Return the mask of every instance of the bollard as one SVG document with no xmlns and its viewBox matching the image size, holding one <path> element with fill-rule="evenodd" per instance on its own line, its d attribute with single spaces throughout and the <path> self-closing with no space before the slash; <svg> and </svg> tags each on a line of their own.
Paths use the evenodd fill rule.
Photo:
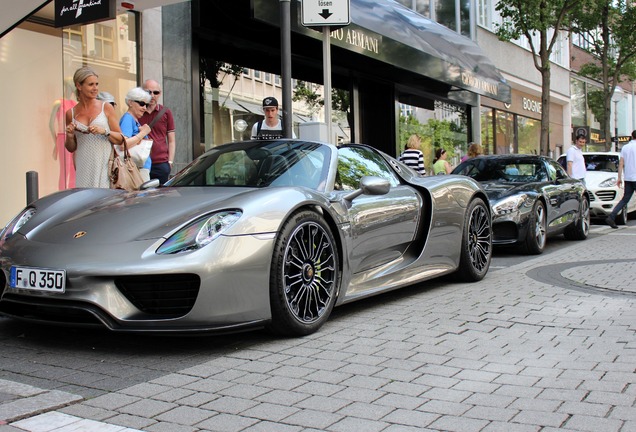
<svg viewBox="0 0 636 432">
<path fill-rule="evenodd" d="M 38 177 L 38 173 L 35 171 L 30 171 L 26 173 L 26 197 L 27 205 L 38 199 L 39 195 Z"/>
</svg>

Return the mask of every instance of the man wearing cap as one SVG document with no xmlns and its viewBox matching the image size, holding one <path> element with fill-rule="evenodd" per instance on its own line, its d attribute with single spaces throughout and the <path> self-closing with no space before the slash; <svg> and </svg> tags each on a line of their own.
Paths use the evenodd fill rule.
<svg viewBox="0 0 636 432">
<path fill-rule="evenodd" d="M 277 99 L 274 97 L 267 97 L 263 99 L 262 105 L 265 117 L 264 120 L 256 122 L 253 126 L 251 136 L 252 139 L 274 139 L 283 138 L 283 128 L 281 120 L 279 118 L 279 107 Z M 293 138 L 296 138 L 294 133 L 292 131 Z"/>
</svg>

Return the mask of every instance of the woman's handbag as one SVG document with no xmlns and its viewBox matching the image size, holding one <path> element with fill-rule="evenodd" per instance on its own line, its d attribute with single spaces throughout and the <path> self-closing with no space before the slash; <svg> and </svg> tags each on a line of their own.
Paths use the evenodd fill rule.
<svg viewBox="0 0 636 432">
<path fill-rule="evenodd" d="M 129 191 L 139 190 L 139 189 L 143 182 L 139 169 L 133 160 L 127 147 L 125 138 L 123 138 L 123 156 L 121 157 L 117 155 L 114 147 L 113 147 L 109 161 L 108 170 L 109 168 L 110 187 L 114 189 L 123 189 Z"/>
<path fill-rule="evenodd" d="M 153 143 L 153 140 L 147 139 L 142 139 L 139 144 L 129 149 L 129 152 L 132 158 L 132 159 L 139 168 L 143 168 L 150 154 Z M 115 148 L 119 156 L 123 156 L 123 145 L 114 145 Z"/>
</svg>

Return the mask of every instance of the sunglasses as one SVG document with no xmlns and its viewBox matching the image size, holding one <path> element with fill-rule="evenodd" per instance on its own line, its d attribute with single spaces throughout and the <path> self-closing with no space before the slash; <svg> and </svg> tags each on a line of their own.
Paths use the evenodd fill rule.
<svg viewBox="0 0 636 432">
<path fill-rule="evenodd" d="M 161 94 L 161 91 L 156 90 L 152 91 L 151 90 L 147 90 L 148 93 L 152 95 L 152 94 L 157 95 Z"/>
<path fill-rule="evenodd" d="M 141 106 L 141 107 L 145 107 L 149 104 L 143 101 L 136 101 L 135 99 L 134 103 L 135 102 Z"/>
</svg>

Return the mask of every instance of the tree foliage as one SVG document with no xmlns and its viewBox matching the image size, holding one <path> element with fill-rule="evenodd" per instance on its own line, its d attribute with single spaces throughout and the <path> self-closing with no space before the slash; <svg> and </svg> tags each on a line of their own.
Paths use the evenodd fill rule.
<svg viewBox="0 0 636 432">
<path fill-rule="evenodd" d="M 597 81 L 601 84 L 600 91 L 593 91 L 588 94 L 588 105 L 598 120 L 603 126 L 606 139 L 606 151 L 610 146 L 611 126 L 611 109 L 612 97 L 617 87 L 624 78 L 636 79 L 636 9 L 627 0 L 592 0 L 583 8 L 578 9 L 573 15 L 572 31 L 585 39 L 588 52 L 593 55 L 594 60 L 583 65 L 579 70 L 579 74 Z"/>
<path fill-rule="evenodd" d="M 559 40 L 558 36 L 560 31 L 568 29 L 573 11 L 584 6 L 589 0 L 499 0 L 496 7 L 503 20 L 501 24 L 496 25 L 496 31 L 499 38 L 505 41 L 520 40 L 523 36 L 527 40 L 533 59 L 535 68 L 540 72 L 542 79 L 542 105 L 540 145 L 541 154 L 548 154 L 550 149 L 549 142 L 550 96 L 550 80 L 551 74 L 549 58 Z"/>
</svg>

